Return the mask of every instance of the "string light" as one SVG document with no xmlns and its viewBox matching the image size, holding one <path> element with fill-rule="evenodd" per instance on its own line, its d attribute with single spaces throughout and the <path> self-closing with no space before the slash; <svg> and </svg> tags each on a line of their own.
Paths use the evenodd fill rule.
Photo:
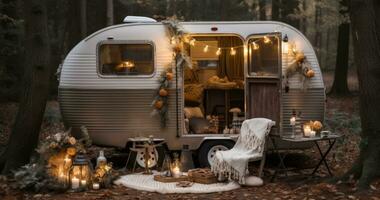
<svg viewBox="0 0 380 200">
<path fill-rule="evenodd" d="M 209 47 L 210 46 L 206 45 L 203 50 L 203 52 L 206 52 L 204 53 L 208 52 Z"/>
<path fill-rule="evenodd" d="M 255 42 L 252 42 L 253 50 L 258 50 L 259 49 L 259 45 Z"/>
<path fill-rule="evenodd" d="M 174 45 L 176 44 L 176 40 L 175 37 L 172 37 L 171 40 L 171 44 Z"/>
<path fill-rule="evenodd" d="M 271 40 L 266 36 L 262 37 L 264 38 L 264 43 L 266 43 L 266 44 L 271 42 Z"/>
<path fill-rule="evenodd" d="M 217 57 L 218 56 L 221 55 L 221 48 L 218 48 L 216 52 Z"/>
<path fill-rule="evenodd" d="M 194 46 L 196 41 L 195 39 L 191 39 L 189 43 L 191 46 Z"/>
<path fill-rule="evenodd" d="M 232 47 L 231 46 L 230 55 L 234 56 L 235 54 L 236 56 L 236 50 Z"/>
</svg>

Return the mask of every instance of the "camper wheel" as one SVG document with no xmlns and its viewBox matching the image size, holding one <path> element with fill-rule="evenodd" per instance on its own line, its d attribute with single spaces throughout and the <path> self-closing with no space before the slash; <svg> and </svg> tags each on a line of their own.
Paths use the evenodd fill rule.
<svg viewBox="0 0 380 200">
<path fill-rule="evenodd" d="M 199 150 L 198 158 L 200 166 L 203 167 L 209 167 L 211 162 L 215 155 L 216 151 L 222 150 L 222 151 L 230 149 L 234 146 L 234 142 L 230 140 L 211 140 L 209 141 L 205 141 L 202 145 Z"/>
</svg>

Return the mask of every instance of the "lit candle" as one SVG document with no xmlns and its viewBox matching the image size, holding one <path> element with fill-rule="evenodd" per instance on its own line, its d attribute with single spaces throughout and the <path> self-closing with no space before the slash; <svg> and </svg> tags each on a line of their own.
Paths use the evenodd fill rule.
<svg viewBox="0 0 380 200">
<path fill-rule="evenodd" d="M 304 125 L 304 133 L 305 137 L 310 137 L 311 135 L 311 131 L 312 131 L 310 126 L 308 125 Z"/>
<path fill-rule="evenodd" d="M 87 183 L 86 180 L 81 180 L 81 186 L 86 186 Z"/>
<path fill-rule="evenodd" d="M 181 174 L 180 170 L 178 166 L 175 166 L 172 171 L 173 174 L 172 174 L 174 178 L 177 178 L 181 176 Z"/>
<path fill-rule="evenodd" d="M 316 131 L 311 131 L 310 133 L 310 137 L 315 137 L 316 135 Z"/>
<path fill-rule="evenodd" d="M 79 179 L 75 177 L 73 179 L 72 177 L 71 184 L 71 188 L 74 189 L 78 189 L 79 187 Z"/>
<path fill-rule="evenodd" d="M 100 187 L 99 183 L 93 183 L 93 188 L 94 190 L 98 190 Z"/>
<path fill-rule="evenodd" d="M 290 118 L 290 125 L 295 126 L 296 120 L 296 116 L 295 118 L 294 116 Z"/>
</svg>

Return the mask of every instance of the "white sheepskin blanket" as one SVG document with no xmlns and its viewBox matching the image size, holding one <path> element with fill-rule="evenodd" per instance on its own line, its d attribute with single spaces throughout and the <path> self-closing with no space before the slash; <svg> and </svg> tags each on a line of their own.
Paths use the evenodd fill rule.
<svg viewBox="0 0 380 200">
<path fill-rule="evenodd" d="M 262 157 L 263 152 L 265 143 L 265 139 L 266 135 L 271 131 L 271 127 L 275 125 L 274 121 L 264 118 L 255 118 L 253 119 L 245 120 L 242 125 L 239 138 L 234 146 L 231 150 L 225 151 L 220 151 L 216 152 L 213 163 L 211 165 L 211 170 L 219 177 L 223 176 L 228 177 L 229 180 L 237 180 L 241 184 L 245 184 L 245 177 L 247 173 L 248 169 L 248 164 L 249 160 L 258 157 Z"/>
<path fill-rule="evenodd" d="M 154 175 L 133 174 L 123 176 L 114 182 L 117 185 L 122 185 L 126 187 L 138 190 L 142 190 L 152 192 L 156 192 L 164 194 L 171 193 L 210 193 L 217 192 L 228 191 L 236 189 L 240 187 L 240 185 L 233 181 L 226 183 L 205 184 L 201 184 L 195 183 L 190 187 L 183 188 L 181 187 L 177 187 L 175 182 L 173 183 L 167 183 L 159 182 L 154 180 Z"/>
</svg>

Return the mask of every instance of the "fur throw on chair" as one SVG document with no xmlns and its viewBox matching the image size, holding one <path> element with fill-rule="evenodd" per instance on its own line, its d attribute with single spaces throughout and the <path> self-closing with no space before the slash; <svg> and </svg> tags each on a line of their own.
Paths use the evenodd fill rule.
<svg viewBox="0 0 380 200">
<path fill-rule="evenodd" d="M 240 135 L 236 143 L 232 149 L 227 151 L 220 151 L 216 152 L 213 163 L 211 165 L 211 170 L 218 176 L 222 175 L 229 178 L 231 180 L 237 180 L 241 184 L 245 184 L 245 178 L 247 173 L 249 160 L 263 156 L 263 154 L 265 143 L 265 138 L 270 133 L 271 127 L 275 125 L 274 121 L 264 118 L 255 118 L 253 119 L 245 120 L 242 125 Z"/>
</svg>

